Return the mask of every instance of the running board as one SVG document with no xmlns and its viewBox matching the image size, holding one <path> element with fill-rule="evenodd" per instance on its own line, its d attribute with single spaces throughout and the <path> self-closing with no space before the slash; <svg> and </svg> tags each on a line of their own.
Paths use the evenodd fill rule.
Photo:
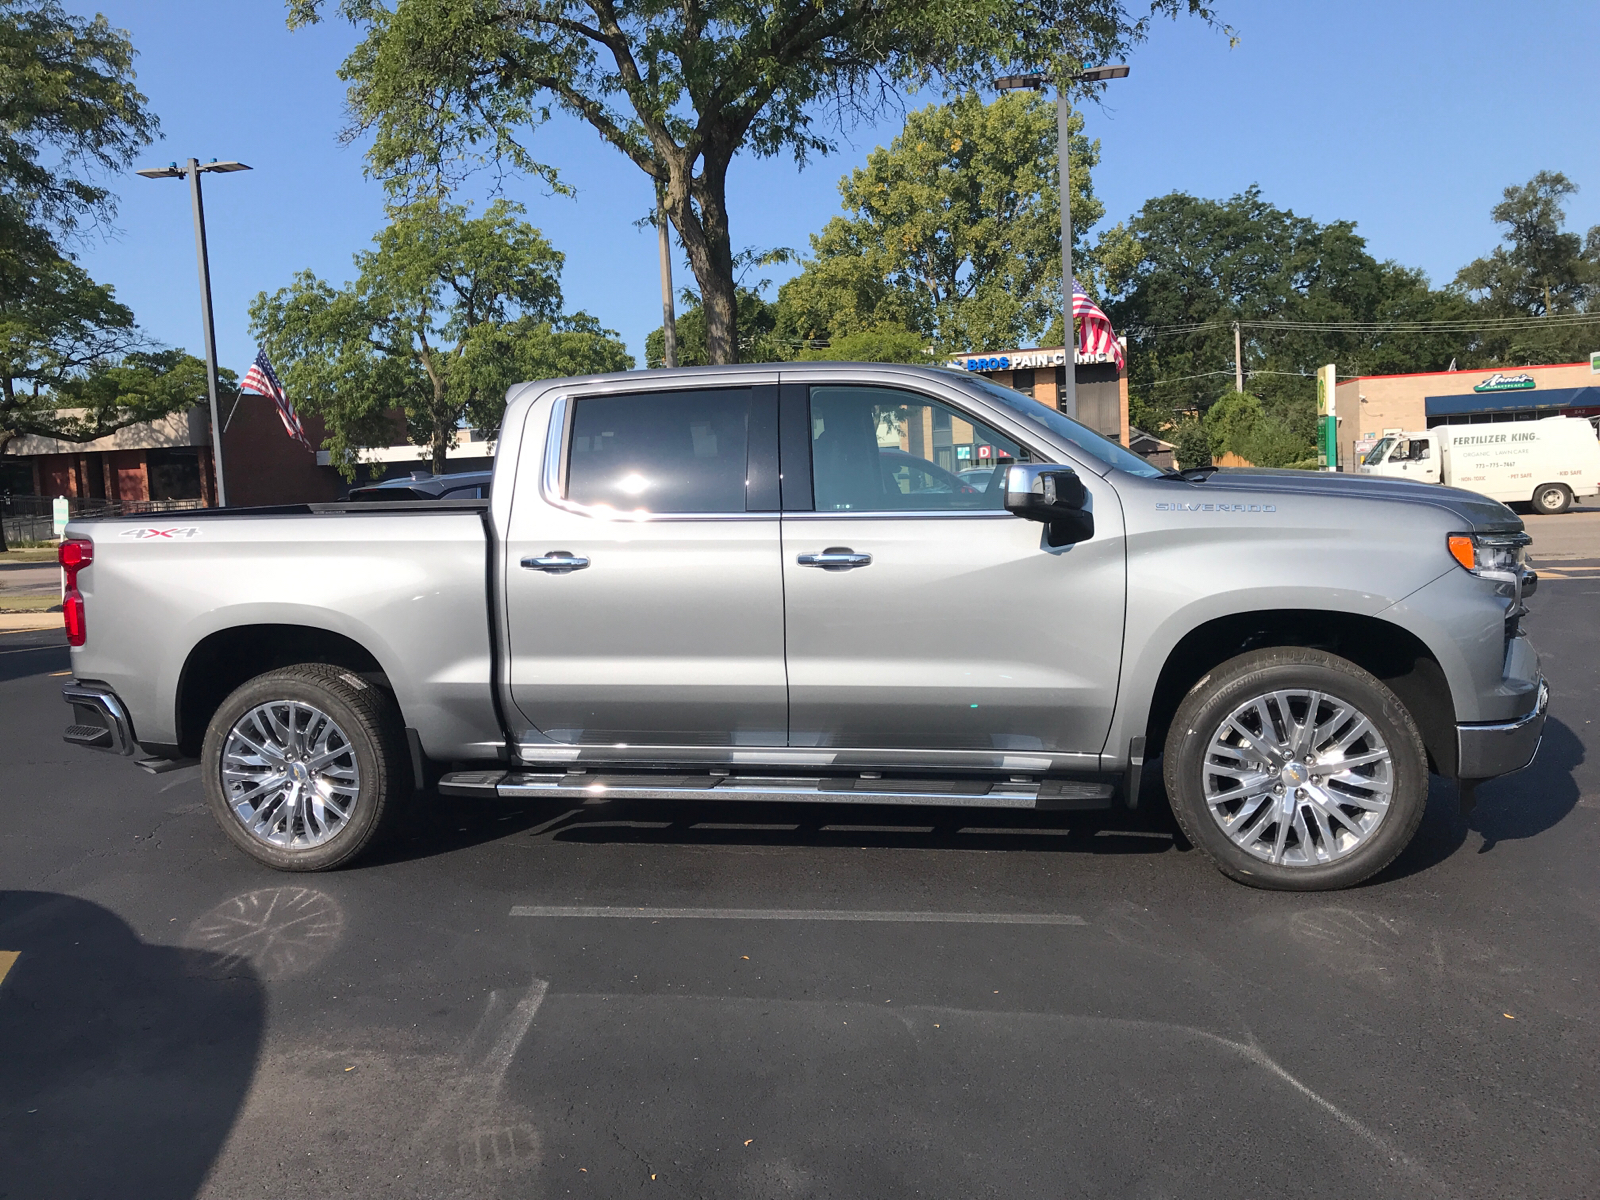
<svg viewBox="0 0 1600 1200">
<path fill-rule="evenodd" d="M 457 797 L 502 798 L 689 800 L 738 800 L 742 801 L 974 807 L 1055 810 L 1097 810 L 1111 807 L 1114 787 L 1108 783 L 1065 780 L 999 781 L 952 779 L 887 779 L 875 777 L 772 776 L 597 772 L 593 773 L 505 771 L 460 771 L 444 775 L 438 786 L 440 794 Z"/>
</svg>

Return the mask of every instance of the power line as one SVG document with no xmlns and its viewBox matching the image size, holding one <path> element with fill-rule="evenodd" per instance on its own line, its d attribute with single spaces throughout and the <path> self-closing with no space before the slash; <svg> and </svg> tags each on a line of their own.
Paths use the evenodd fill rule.
<svg viewBox="0 0 1600 1200">
<path fill-rule="evenodd" d="M 1265 321 L 1239 321 L 1241 327 L 1259 331 L 1332 332 L 1358 333 L 1499 332 L 1538 328 L 1561 328 L 1600 323 L 1600 313 L 1562 313 L 1539 316 L 1464 318 L 1441 320 L 1405 320 L 1371 321 L 1343 320 L 1315 321 L 1280 319 Z M 1186 335 L 1217 329 L 1231 329 L 1233 322 L 1209 321 L 1161 326 L 1134 326 L 1128 331 L 1135 336 L 1155 338 Z"/>
<path fill-rule="evenodd" d="M 1164 378 L 1152 381 L 1152 386 L 1224 375 L 1232 376 L 1235 372 L 1231 369 L 1206 372 L 1189 376 Z"/>
</svg>

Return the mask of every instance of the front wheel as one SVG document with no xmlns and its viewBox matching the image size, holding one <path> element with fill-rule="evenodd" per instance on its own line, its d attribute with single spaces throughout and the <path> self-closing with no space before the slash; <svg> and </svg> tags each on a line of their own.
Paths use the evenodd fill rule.
<svg viewBox="0 0 1600 1200">
<path fill-rule="evenodd" d="M 1424 812 L 1428 779 L 1425 753 L 1417 725 L 1395 695 L 1370 673 L 1335 655 L 1298 646 L 1252 651 L 1221 664 L 1196 683 L 1177 710 L 1164 747 L 1164 777 L 1174 814 L 1191 842 L 1205 851 L 1229 877 L 1253 886 L 1283 890 L 1327 890 L 1355 885 L 1388 865 L 1411 840 Z"/>
<path fill-rule="evenodd" d="M 223 702 L 208 725 L 200 766 L 208 804 L 226 836 L 245 853 L 276 870 L 320 872 L 346 864 L 370 844 L 397 805 L 406 783 L 404 736 L 399 713 L 390 695 L 347 669 L 327 664 L 301 664 L 261 674 L 242 685 Z"/>
<path fill-rule="evenodd" d="M 1552 515 L 1566 512 L 1573 502 L 1573 493 L 1564 483 L 1546 483 L 1535 490 L 1532 500 L 1533 507 L 1540 514 Z"/>
</svg>

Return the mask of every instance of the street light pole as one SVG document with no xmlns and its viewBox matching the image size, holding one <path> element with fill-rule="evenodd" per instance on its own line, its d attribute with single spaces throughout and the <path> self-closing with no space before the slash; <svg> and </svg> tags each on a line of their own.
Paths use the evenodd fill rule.
<svg viewBox="0 0 1600 1200">
<path fill-rule="evenodd" d="M 252 169 L 246 165 L 234 161 L 202 163 L 191 157 L 183 169 L 173 163 L 165 168 L 141 169 L 135 173 L 148 178 L 187 178 L 190 184 L 195 230 L 205 352 L 217 505 L 224 508 L 227 504 L 218 388 L 219 384 L 209 266 L 200 175 L 205 172 L 232 172 Z"/>
<path fill-rule="evenodd" d="M 678 366 L 674 299 L 672 285 L 672 260 L 668 222 L 663 200 L 658 189 L 657 220 L 663 311 L 663 365 L 672 369 Z"/>
<path fill-rule="evenodd" d="M 1079 82 L 1096 82 L 1128 76 L 1130 68 L 1121 64 L 1090 68 L 1069 75 L 1057 85 L 1056 108 L 1058 131 L 1058 171 L 1060 187 L 1060 213 L 1062 252 L 1064 347 L 1067 360 L 1057 404 L 1059 411 L 1075 420 L 1078 414 L 1075 373 L 1077 346 L 1073 310 L 1072 226 L 1070 206 L 1069 145 L 1070 103 L 1068 97 L 1068 84 Z M 996 88 L 1002 91 L 1024 89 L 1043 90 L 1049 81 L 1043 74 L 1006 76 L 996 80 Z"/>
<path fill-rule="evenodd" d="M 1064 319 L 1064 343 L 1066 362 L 1057 407 L 1067 417 L 1076 420 L 1078 415 L 1075 374 L 1077 345 L 1074 320 L 1074 275 L 1072 263 L 1072 232 L 1069 173 L 1070 109 L 1066 89 L 1058 86 L 1056 101 L 1058 133 L 1058 170 L 1060 182 L 1060 210 Z"/>
</svg>

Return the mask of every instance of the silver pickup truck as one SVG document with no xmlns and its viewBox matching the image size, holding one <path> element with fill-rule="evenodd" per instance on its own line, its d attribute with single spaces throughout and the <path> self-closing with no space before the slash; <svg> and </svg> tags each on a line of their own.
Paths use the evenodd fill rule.
<svg viewBox="0 0 1600 1200">
<path fill-rule="evenodd" d="M 152 770 L 196 758 L 219 826 L 246 854 L 281 870 L 332 869 L 362 852 L 413 789 L 459 796 L 752 800 L 1071 809 L 1135 805 L 1143 766 L 1159 754 L 1169 801 L 1187 836 L 1233 878 L 1265 888 L 1320 889 L 1351 885 L 1389 864 L 1418 828 L 1431 771 L 1472 786 L 1532 761 L 1545 717 L 1548 693 L 1520 619 L 1533 586 L 1521 521 L 1504 505 L 1455 489 L 1303 471 L 1165 472 L 1021 393 L 948 371 L 859 364 L 783 365 L 639 373 L 527 383 L 509 393 L 489 498 L 326 504 L 72 522 L 62 546 L 73 669 L 69 742 L 152 759 Z"/>
</svg>

